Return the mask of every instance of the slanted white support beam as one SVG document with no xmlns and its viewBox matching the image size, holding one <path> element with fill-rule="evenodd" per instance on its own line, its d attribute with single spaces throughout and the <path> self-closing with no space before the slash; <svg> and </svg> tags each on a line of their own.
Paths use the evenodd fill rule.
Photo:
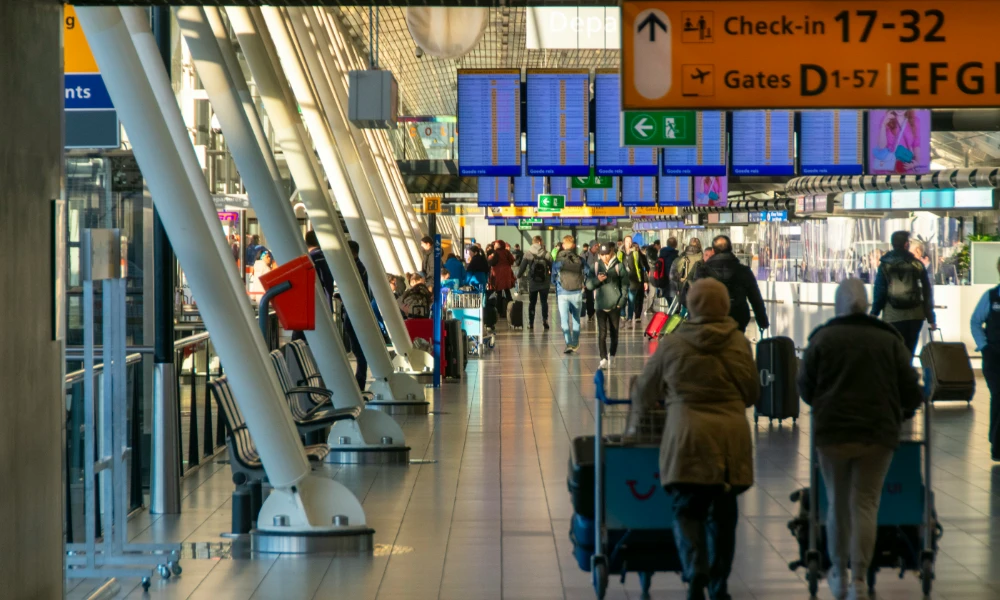
<svg viewBox="0 0 1000 600">
<path fill-rule="evenodd" d="M 288 527 L 304 531 L 332 531 L 338 528 L 331 524 L 334 514 L 348 515 L 352 525 L 365 523 L 364 511 L 354 495 L 339 482 L 313 476 L 270 361 L 267 350 L 235 268 L 225 257 L 229 251 L 204 177 L 191 178 L 185 165 L 196 159 L 193 146 L 184 129 L 175 128 L 182 120 L 162 63 L 158 62 L 159 73 L 150 80 L 118 7 L 78 7 L 77 13 L 120 119 L 128 132 L 133 151 L 185 273 L 216 349 L 226 368 L 231 388 L 259 452 L 263 467 L 274 490 L 262 508 L 262 516 L 275 508 L 288 517 Z M 262 529 L 270 527 L 270 521 L 260 523 Z"/>
</svg>

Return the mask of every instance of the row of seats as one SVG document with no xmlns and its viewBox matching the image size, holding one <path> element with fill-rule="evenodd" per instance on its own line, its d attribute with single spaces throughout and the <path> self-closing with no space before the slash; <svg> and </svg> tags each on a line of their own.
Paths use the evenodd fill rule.
<svg viewBox="0 0 1000 600">
<path fill-rule="evenodd" d="M 356 420 L 361 416 L 362 406 L 341 409 L 335 408 L 332 403 L 333 392 L 326 387 L 316 365 L 314 357 L 305 341 L 299 340 L 286 345 L 287 357 L 291 359 L 296 377 L 294 385 L 285 353 L 280 350 L 271 351 L 270 357 L 297 430 L 303 438 L 314 432 L 324 430 L 337 421 L 349 419 Z M 234 482 L 242 484 L 266 479 L 262 463 L 243 416 L 235 400 L 227 377 L 223 376 L 209 383 L 213 396 L 225 421 L 227 433 L 227 447 L 229 451 Z M 331 451 L 326 443 L 305 445 L 306 454 L 312 464 L 320 465 Z"/>
</svg>

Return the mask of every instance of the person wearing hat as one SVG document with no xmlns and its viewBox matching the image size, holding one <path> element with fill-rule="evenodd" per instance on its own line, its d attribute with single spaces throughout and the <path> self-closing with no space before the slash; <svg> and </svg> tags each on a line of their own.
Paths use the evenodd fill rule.
<svg viewBox="0 0 1000 600">
<path fill-rule="evenodd" d="M 673 533 L 688 585 L 688 600 L 705 600 L 707 590 L 710 600 L 730 600 L 727 582 L 734 558 L 738 515 L 737 496 L 751 487 L 754 481 L 752 436 L 745 409 L 754 405 L 759 395 L 758 373 L 748 341 L 730 316 L 729 295 L 725 286 L 715 279 L 696 281 L 687 292 L 689 319 L 671 335 L 662 339 L 633 386 L 631 396 L 633 408 L 628 427 L 632 432 L 654 407 L 665 407 L 666 416 L 660 449 L 660 481 L 671 498 L 674 521 Z"/>
<path fill-rule="evenodd" d="M 614 247 L 609 244 L 601 244 L 600 249 L 600 258 L 592 268 L 586 282 L 586 289 L 595 294 L 595 304 L 598 327 L 598 343 L 601 359 L 599 368 L 604 369 L 610 368 L 617 351 L 619 334 L 619 319 L 628 297 L 628 275 L 623 265 L 618 261 Z M 605 340 L 610 336 L 610 350 Z"/>
<path fill-rule="evenodd" d="M 813 408 L 813 437 L 829 503 L 826 519 L 828 552 L 832 564 L 826 578 L 835 599 L 869 600 L 867 573 L 875 551 L 879 506 L 884 482 L 900 437 L 902 421 L 913 416 L 923 398 L 917 374 L 912 365 L 912 352 L 904 343 L 904 338 L 892 325 L 867 314 L 869 307 L 866 289 L 860 279 L 852 278 L 840 283 L 834 295 L 836 316 L 811 334 L 798 375 L 798 386 L 802 400 Z M 848 563 L 853 577 L 848 579 Z"/>
</svg>

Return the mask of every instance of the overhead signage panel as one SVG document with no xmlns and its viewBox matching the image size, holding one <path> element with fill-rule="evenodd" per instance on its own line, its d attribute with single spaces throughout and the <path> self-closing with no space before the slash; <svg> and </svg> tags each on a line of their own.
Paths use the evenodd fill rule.
<svg viewBox="0 0 1000 600">
<path fill-rule="evenodd" d="M 108 91 L 72 6 L 65 5 L 63 17 L 64 34 L 63 38 L 64 54 L 64 92 L 65 130 L 64 147 L 69 148 L 118 148 L 120 144 L 120 125 Z"/>
<path fill-rule="evenodd" d="M 995 37 L 995 24 L 1000 16 L 1000 3 L 990 0 L 892 0 L 803 2 L 799 0 L 625 1 L 622 5 L 622 103 L 625 110 L 674 109 L 809 108 L 944 107 L 995 106 L 1000 100 L 1000 60 L 982 54 L 982 45 Z"/>
<path fill-rule="evenodd" d="M 459 70 L 457 76 L 458 146 L 459 176 L 517 176 L 521 174 L 521 134 L 520 95 L 521 91 L 520 70 Z"/>
</svg>

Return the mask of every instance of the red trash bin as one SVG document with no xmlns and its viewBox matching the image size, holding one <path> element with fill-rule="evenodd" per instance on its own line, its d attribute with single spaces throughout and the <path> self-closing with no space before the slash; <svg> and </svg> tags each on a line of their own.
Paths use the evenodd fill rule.
<svg viewBox="0 0 1000 600">
<path fill-rule="evenodd" d="M 315 302 L 315 291 L 316 277 L 314 264 L 308 254 L 294 259 L 261 276 L 260 281 L 266 291 L 286 281 L 291 282 L 291 288 L 273 297 L 271 303 L 274 307 L 282 327 L 287 330 L 314 330 L 316 309 Z"/>
</svg>

